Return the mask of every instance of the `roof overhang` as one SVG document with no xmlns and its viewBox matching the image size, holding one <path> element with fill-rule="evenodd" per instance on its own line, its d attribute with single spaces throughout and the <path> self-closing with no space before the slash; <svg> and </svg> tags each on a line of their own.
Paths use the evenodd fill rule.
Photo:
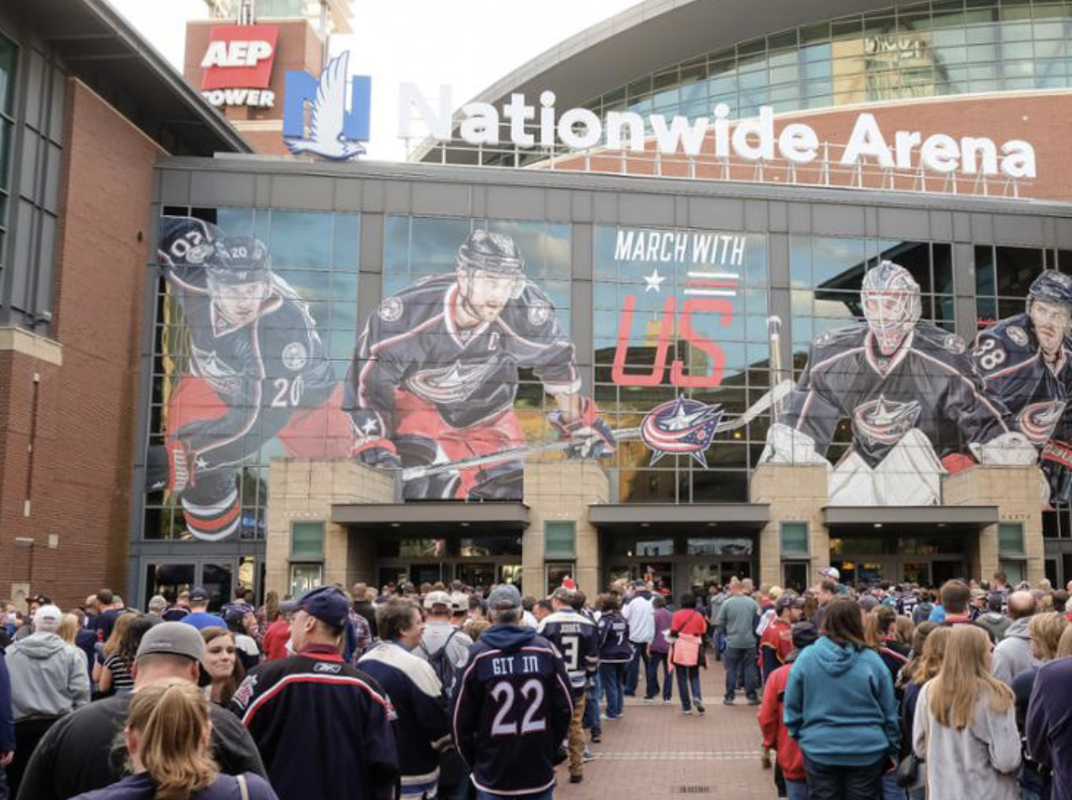
<svg viewBox="0 0 1072 800">
<path fill-rule="evenodd" d="M 742 41 L 839 16 L 882 9 L 896 5 L 890 0 L 762 0 L 646 0 L 574 35 L 517 68 L 472 99 L 499 105 L 513 93 L 525 93 L 531 105 L 542 90 L 554 90 L 558 112 L 580 105 L 601 94 L 663 68 Z M 428 156 L 436 143 L 426 140 L 412 158 L 419 161 Z M 467 155 L 466 151 L 451 152 L 452 160 Z"/>
<path fill-rule="evenodd" d="M 864 506 L 828 506 L 823 509 L 826 526 L 833 532 L 869 532 L 873 534 L 878 529 L 890 528 L 899 533 L 913 530 L 934 532 L 937 527 L 952 532 L 977 531 L 983 527 L 999 523 L 1000 519 L 997 506 L 892 506 L 886 507 Z"/>
<path fill-rule="evenodd" d="M 589 522 L 601 531 L 620 534 L 634 534 L 669 533 L 689 531 L 695 533 L 703 532 L 712 535 L 759 531 L 770 519 L 769 506 L 764 504 L 700 504 L 687 505 L 662 504 L 589 505 Z"/>
<path fill-rule="evenodd" d="M 34 31 L 61 57 L 68 74 L 81 80 L 170 153 L 206 156 L 219 152 L 252 153 L 252 148 L 219 112 L 213 107 L 105 0 L 34 0 L 33 3 L 9 4 L 20 16 L 21 22 Z"/>
<path fill-rule="evenodd" d="M 381 533 L 395 530 L 409 534 L 428 532 L 446 533 L 467 531 L 477 533 L 523 531 L 530 523 L 528 506 L 519 502 L 464 503 L 447 501 L 380 504 L 336 504 L 332 506 L 332 522 L 354 529 L 375 529 Z"/>
</svg>

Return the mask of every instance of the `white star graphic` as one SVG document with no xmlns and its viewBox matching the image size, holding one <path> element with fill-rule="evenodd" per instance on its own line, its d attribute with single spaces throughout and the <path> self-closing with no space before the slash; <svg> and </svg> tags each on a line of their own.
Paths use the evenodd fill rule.
<svg viewBox="0 0 1072 800">
<path fill-rule="evenodd" d="M 660 276 L 656 267 L 651 274 L 643 277 L 646 283 L 645 292 L 652 291 L 661 292 L 661 283 L 665 281 L 667 277 Z"/>
</svg>

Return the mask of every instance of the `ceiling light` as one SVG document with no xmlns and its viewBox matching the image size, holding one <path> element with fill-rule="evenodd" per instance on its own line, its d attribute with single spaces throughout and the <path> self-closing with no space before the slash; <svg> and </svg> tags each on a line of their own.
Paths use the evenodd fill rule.
<svg viewBox="0 0 1072 800">
<path fill-rule="evenodd" d="M 875 528 L 882 528 L 883 526 L 883 524 L 879 522 L 874 523 L 874 525 Z"/>
</svg>

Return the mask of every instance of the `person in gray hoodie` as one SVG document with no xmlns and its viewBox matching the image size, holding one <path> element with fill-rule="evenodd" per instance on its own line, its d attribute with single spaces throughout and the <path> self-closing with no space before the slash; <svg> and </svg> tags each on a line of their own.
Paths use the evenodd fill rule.
<svg viewBox="0 0 1072 800">
<path fill-rule="evenodd" d="M 67 644 L 56 632 L 61 624 L 62 613 L 58 607 L 50 604 L 39 607 L 33 617 L 34 632 L 10 647 L 5 656 L 11 683 L 11 701 L 15 724 L 16 743 L 14 759 L 6 769 L 11 796 L 17 796 L 23 772 L 38 742 L 59 718 L 90 701 L 90 687 L 85 654 L 76 646 Z"/>
<path fill-rule="evenodd" d="M 992 656 L 991 671 L 992 675 L 1010 686 L 1014 677 L 1021 672 L 1039 665 L 1031 652 L 1029 629 L 1030 618 L 1036 613 L 1037 604 L 1033 595 L 1027 591 L 1017 591 L 1010 595 L 1008 601 L 1008 611 L 1012 621 L 1006 631 L 1003 639 L 996 645 Z"/>
<path fill-rule="evenodd" d="M 1008 628 L 1012 621 L 1002 613 L 1005 601 L 1005 596 L 998 592 L 991 592 L 987 599 L 987 611 L 979 616 L 973 623 L 987 631 L 992 644 L 996 644 L 1003 639 Z"/>
</svg>

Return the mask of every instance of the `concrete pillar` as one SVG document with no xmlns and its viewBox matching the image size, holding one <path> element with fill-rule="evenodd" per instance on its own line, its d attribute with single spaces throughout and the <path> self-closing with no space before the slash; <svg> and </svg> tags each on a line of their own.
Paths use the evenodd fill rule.
<svg viewBox="0 0 1072 800">
<path fill-rule="evenodd" d="M 526 462 L 524 470 L 525 504 L 530 508 L 530 524 L 523 536 L 523 586 L 525 593 L 540 597 L 546 593 L 545 570 L 544 526 L 546 522 L 574 522 L 575 528 L 576 582 L 590 598 L 600 590 L 601 567 L 598 532 L 588 519 L 588 505 L 608 503 L 609 485 L 606 474 L 597 462 L 585 460 L 534 460 Z"/>
<path fill-rule="evenodd" d="M 943 478 L 943 500 L 946 505 L 997 505 L 1000 522 L 1021 524 L 1024 535 L 1024 554 L 1026 579 L 1033 583 L 1045 577 L 1044 545 L 1042 533 L 1041 502 L 1040 496 L 1041 474 L 1036 466 L 1004 467 L 980 465 Z M 970 559 L 969 572 L 976 577 L 987 579 L 999 568 L 1001 557 L 999 551 L 998 524 L 985 526 L 969 544 L 966 555 Z M 1017 556 L 1011 555 L 1008 560 L 1021 560 Z"/>
<path fill-rule="evenodd" d="M 830 545 L 822 510 L 827 504 L 827 466 L 821 465 L 762 464 L 754 471 L 750 487 L 750 502 L 757 504 L 769 504 L 771 518 L 759 534 L 759 581 L 775 584 L 782 584 L 782 559 L 780 535 L 782 522 L 804 522 L 808 524 L 810 565 L 815 570 L 829 565 Z"/>
<path fill-rule="evenodd" d="M 388 503 L 394 500 L 394 474 L 364 466 L 347 459 L 313 458 L 277 458 L 270 461 L 266 554 L 266 589 L 284 593 L 289 587 L 291 524 L 296 521 L 321 521 L 325 523 L 323 578 L 325 583 L 338 582 L 347 587 L 358 580 L 372 581 L 373 541 L 361 534 L 351 534 L 346 527 L 331 522 L 331 505 L 349 503 Z"/>
</svg>

